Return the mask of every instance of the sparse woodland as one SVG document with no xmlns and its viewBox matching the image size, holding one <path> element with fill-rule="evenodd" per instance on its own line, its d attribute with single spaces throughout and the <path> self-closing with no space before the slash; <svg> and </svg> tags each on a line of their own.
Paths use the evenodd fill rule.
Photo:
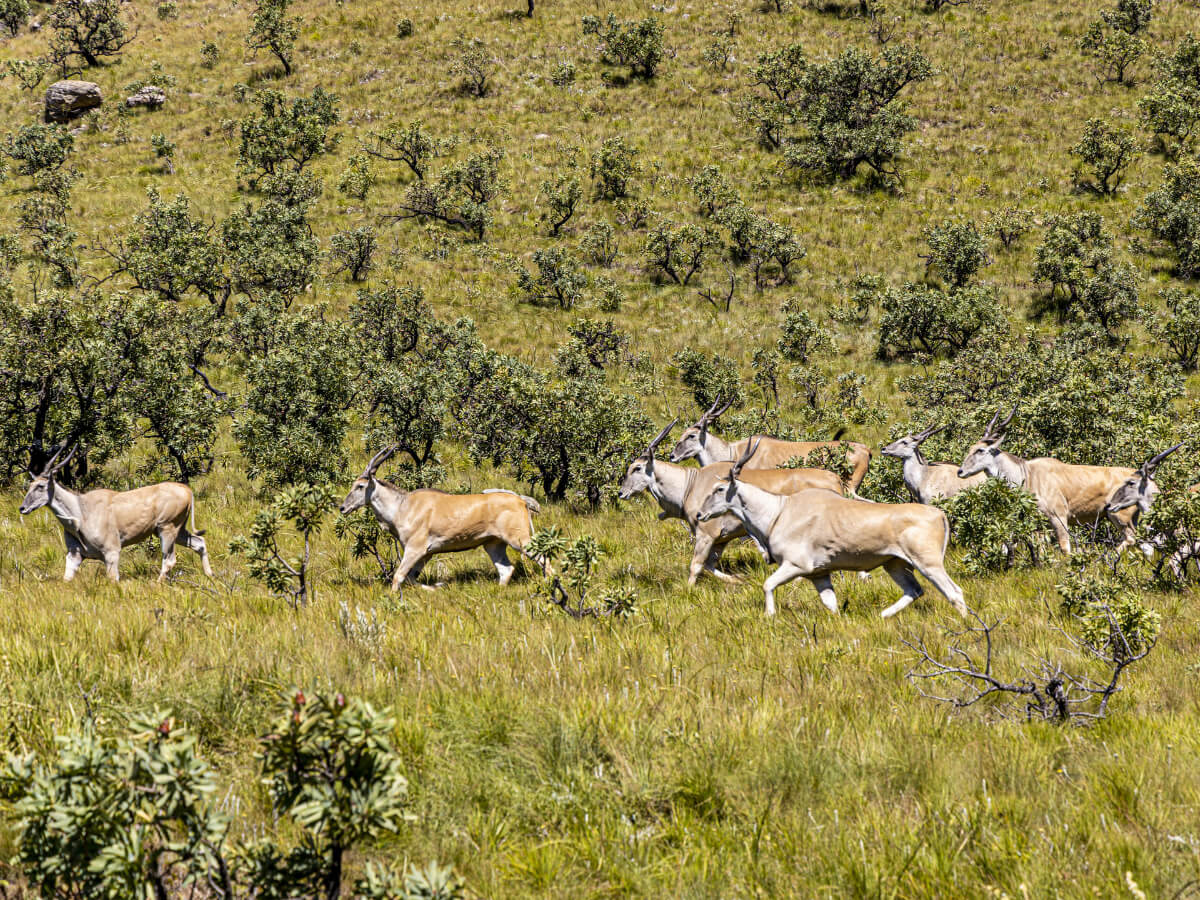
<svg viewBox="0 0 1200 900">
<path fill-rule="evenodd" d="M 0 0 L 0 808 L 0 897 L 226 898 L 927 897 L 1186 897 L 1200 894 L 1200 614 L 1200 405 L 1200 7 L 1192 0 L 1114 0 L 1101 6 L 1013 0 L 590 5 L 564 1 L 423 6 L 307 0 Z M 896 587 L 884 576 L 834 578 L 842 614 L 831 616 L 803 578 L 779 590 L 779 615 L 764 617 L 761 584 L 774 569 L 750 542 L 731 543 L 719 565 L 742 581 L 687 580 L 693 537 L 646 495 L 617 499 L 625 469 L 669 421 L 680 421 L 657 458 L 707 409 L 720 436 L 859 441 L 876 451 L 859 494 L 877 502 L 909 502 L 901 463 L 880 446 L 925 431 L 924 456 L 957 464 L 998 414 L 1016 408 L 1003 449 L 1023 456 L 1135 468 L 1165 450 L 1136 546 L 1117 560 L 1113 527 L 1074 527 L 1067 559 L 1031 495 L 997 480 L 941 501 L 953 529 L 945 563 L 972 611 L 964 620 L 934 591 L 885 621 Z M 387 589 L 404 549 L 364 510 L 341 516 L 337 507 L 370 458 L 393 485 L 463 494 L 501 487 L 529 496 L 536 530 L 509 586 L 478 551 L 433 557 L 416 585 Z M 208 579 L 188 552 L 161 586 L 156 541 L 124 549 L 118 584 L 93 560 L 63 583 L 64 531 L 48 510 L 18 513 L 29 477 L 55 466 L 74 491 L 185 481 L 215 572 Z M 46 90 L 65 77 L 99 85 L 59 97 L 48 111 Z M 822 450 L 807 461 L 849 477 L 846 454 Z"/>
</svg>

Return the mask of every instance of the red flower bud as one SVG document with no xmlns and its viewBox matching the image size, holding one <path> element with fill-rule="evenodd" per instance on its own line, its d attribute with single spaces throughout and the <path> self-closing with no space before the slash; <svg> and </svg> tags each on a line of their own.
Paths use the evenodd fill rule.
<svg viewBox="0 0 1200 900">
<path fill-rule="evenodd" d="M 169 719 L 163 721 L 160 725 L 158 729 L 159 733 L 164 736 L 168 736 L 170 732 L 171 728 L 171 723 Z"/>
<path fill-rule="evenodd" d="M 343 694 L 339 692 L 336 694 L 334 703 L 336 708 L 340 709 L 344 708 L 346 704 L 346 700 Z"/>
<path fill-rule="evenodd" d="M 298 690 L 294 697 L 294 704 L 298 707 L 302 706 L 306 703 L 306 699 L 304 693 Z"/>
</svg>

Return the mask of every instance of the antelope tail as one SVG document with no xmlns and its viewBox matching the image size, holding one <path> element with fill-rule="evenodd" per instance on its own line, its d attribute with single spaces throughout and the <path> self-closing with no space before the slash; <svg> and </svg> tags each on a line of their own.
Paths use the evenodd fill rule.
<svg viewBox="0 0 1200 900">
<path fill-rule="evenodd" d="M 197 530 L 195 526 L 194 507 L 195 507 L 194 495 L 189 498 L 189 518 L 190 522 L 189 533 L 196 536 L 202 536 L 205 534 L 205 530 Z"/>
<path fill-rule="evenodd" d="M 842 438 L 846 431 L 846 427 L 841 427 L 836 431 L 831 440 L 834 441 L 838 441 Z"/>
</svg>

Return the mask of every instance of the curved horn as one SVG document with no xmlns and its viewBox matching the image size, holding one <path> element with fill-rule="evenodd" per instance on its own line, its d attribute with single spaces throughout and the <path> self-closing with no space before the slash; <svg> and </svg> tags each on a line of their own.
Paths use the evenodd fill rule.
<svg viewBox="0 0 1200 900">
<path fill-rule="evenodd" d="M 1180 443 L 1154 456 L 1145 462 L 1142 467 L 1143 473 L 1148 476 L 1152 476 L 1158 467 L 1165 458 L 1183 446 L 1185 442 Z"/>
<path fill-rule="evenodd" d="M 679 418 L 675 418 L 648 444 L 644 454 L 648 458 L 653 459 L 656 450 L 659 445 L 669 434 L 677 423 Z"/>
<path fill-rule="evenodd" d="M 65 447 L 65 444 L 60 444 L 52 455 L 43 466 L 40 477 L 49 477 L 53 472 L 55 463 Z"/>
<path fill-rule="evenodd" d="M 1000 415 L 1000 410 L 997 410 L 986 429 L 983 437 L 985 440 L 992 437 L 994 429 Z"/>
<path fill-rule="evenodd" d="M 361 477 L 374 477 L 375 472 L 381 464 L 397 452 L 399 448 L 397 444 L 393 444 L 386 447 L 377 453 L 372 458 L 368 464 Z"/>
<path fill-rule="evenodd" d="M 946 424 L 936 424 L 932 426 L 914 436 L 918 444 L 923 442 L 932 436 L 944 430 L 948 427 Z"/>
<path fill-rule="evenodd" d="M 58 448 L 53 455 L 47 462 L 42 471 L 42 477 L 52 478 L 68 464 L 74 456 L 78 448 L 77 443 L 71 447 L 67 455 L 60 460 L 59 458 L 66 444 L 60 444 Z"/>
<path fill-rule="evenodd" d="M 1012 410 L 1006 419 L 999 425 L 999 431 L 1002 435 L 1006 431 L 1008 426 L 1014 417 L 1019 405 L 1015 403 Z"/>
<path fill-rule="evenodd" d="M 743 467 L 755 453 L 762 439 L 749 442 L 746 450 L 732 467 L 729 473 L 729 479 L 734 480 L 739 476 Z"/>
<path fill-rule="evenodd" d="M 719 395 L 707 411 L 697 420 L 697 424 L 701 426 L 705 426 L 714 418 L 720 414 L 717 411 L 723 399 Z"/>
</svg>

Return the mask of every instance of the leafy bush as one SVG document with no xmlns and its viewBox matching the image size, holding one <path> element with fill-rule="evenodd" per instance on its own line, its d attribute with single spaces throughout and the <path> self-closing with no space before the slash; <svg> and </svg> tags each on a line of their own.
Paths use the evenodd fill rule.
<svg viewBox="0 0 1200 900">
<path fill-rule="evenodd" d="M 982 267 L 990 263 L 986 250 L 986 244 L 976 225 L 972 222 L 951 219 L 924 229 L 924 236 L 930 252 L 925 256 L 927 269 L 937 273 L 942 280 L 953 288 L 961 288 L 968 284 Z"/>
<path fill-rule="evenodd" d="M 201 67 L 207 69 L 214 69 L 219 59 L 219 48 L 213 41 L 205 41 L 201 46 Z"/>
<path fill-rule="evenodd" d="M 396 35 L 398 39 L 405 39 L 411 36 L 414 32 L 414 25 L 410 18 L 405 17 L 398 20 L 396 24 Z"/>
<path fill-rule="evenodd" d="M 1136 144 L 1132 135 L 1125 129 L 1112 126 L 1098 118 L 1092 118 L 1086 123 L 1085 130 L 1078 143 L 1071 148 L 1070 153 L 1079 159 L 1072 177 L 1076 189 L 1102 195 L 1112 195 L 1124 180 L 1127 169 L 1136 156 Z"/>
<path fill-rule="evenodd" d="M 59 170 L 73 152 L 74 138 L 70 131 L 61 125 L 35 123 L 20 128 L 15 135 L 10 133 L 0 149 L 5 155 L 21 164 L 16 171 L 21 175 L 35 176 L 40 172 Z"/>
<path fill-rule="evenodd" d="M 1169 247 L 1175 253 L 1177 274 L 1181 277 L 1192 278 L 1200 274 L 1200 164 L 1194 161 L 1184 161 L 1177 164 L 1169 164 L 1164 168 L 1162 181 L 1157 188 L 1149 193 L 1139 207 L 1133 219 L 1134 226 L 1148 231 L 1153 238 Z"/>
<path fill-rule="evenodd" d="M 1161 58 L 1156 80 L 1150 91 L 1139 100 L 1138 107 L 1143 126 L 1155 135 L 1163 151 L 1169 156 L 1177 158 L 1192 147 L 1200 130 L 1200 40 L 1189 34 L 1179 44 L 1172 53 Z"/>
<path fill-rule="evenodd" d="M 639 151 L 627 143 L 624 138 L 618 135 L 604 140 L 599 148 L 591 155 L 589 173 L 593 181 L 596 197 L 600 199 L 617 200 L 629 197 L 632 180 L 639 174 L 640 168 L 636 162 L 636 157 Z"/>
<path fill-rule="evenodd" d="M 460 35 L 451 42 L 451 48 L 455 54 L 451 62 L 450 71 L 453 76 L 459 78 L 463 89 L 467 94 L 479 98 L 486 96 L 489 90 L 489 80 L 495 63 L 486 50 L 482 41 Z"/>
<path fill-rule="evenodd" d="M 702 168 L 687 182 L 698 204 L 701 215 L 715 219 L 723 209 L 739 201 L 736 190 L 730 181 L 721 172 L 718 166 L 710 165 Z"/>
<path fill-rule="evenodd" d="M 628 67 L 632 76 L 645 79 L 653 78 L 663 58 L 663 30 L 660 20 L 651 16 L 638 21 L 620 22 L 611 12 L 603 22 L 594 16 L 585 16 L 582 21 L 583 34 L 599 36 L 601 60 L 609 65 Z"/>
<path fill-rule="evenodd" d="M 337 500 L 333 485 L 291 484 L 276 495 L 270 505 L 256 514 L 248 536 L 237 536 L 230 542 L 230 552 L 243 555 L 247 558 L 250 576 L 263 582 L 271 593 L 287 598 L 294 609 L 304 606 L 315 596 L 311 570 L 312 541 Z M 295 535 L 302 541 L 302 551 L 297 557 L 285 556 L 278 543 L 286 523 L 290 522 Z"/>
<path fill-rule="evenodd" d="M 500 148 L 492 147 L 470 155 L 465 159 L 441 171 L 433 184 L 422 180 L 411 185 L 401 205 L 403 211 L 398 218 L 415 218 L 435 220 L 454 228 L 460 228 L 471 232 L 477 240 L 482 240 L 492 220 L 491 204 L 507 187 L 499 173 L 499 166 L 505 154 Z"/>
<path fill-rule="evenodd" d="M 709 228 L 688 223 L 680 225 L 664 220 L 647 234 L 643 250 L 643 255 L 647 268 L 670 278 L 675 284 L 686 285 L 694 275 L 703 268 L 705 257 L 719 244 L 716 234 Z"/>
<path fill-rule="evenodd" d="M 551 565 L 552 570 L 545 575 L 539 591 L 550 601 L 574 618 L 605 616 L 626 618 L 636 613 L 637 595 L 632 589 L 612 587 L 600 592 L 596 607 L 588 604 L 597 564 L 603 553 L 595 539 L 589 535 L 585 535 L 568 544 L 555 526 L 534 533 L 527 547 L 527 552 L 540 562 Z"/>
<path fill-rule="evenodd" d="M 1161 615 L 1146 606 L 1143 594 L 1128 568 L 1120 567 L 1113 571 L 1088 554 L 1080 554 L 1073 558 L 1069 568 L 1056 588 L 1060 596 L 1062 611 L 1074 618 L 1084 645 L 1102 656 L 1119 661 L 1126 660 L 1152 647 L 1156 641 L 1161 627 Z"/>
<path fill-rule="evenodd" d="M 347 167 L 339 177 L 337 184 L 338 190 L 347 196 L 360 201 L 365 202 L 376 180 L 368 158 L 365 154 L 353 154 L 347 161 Z"/>
<path fill-rule="evenodd" d="M 784 317 L 781 327 L 782 334 L 777 343 L 777 350 L 783 358 L 796 363 L 807 364 L 816 354 L 833 349 L 832 334 L 814 321 L 807 311 L 801 308 L 797 299 L 790 298 L 781 305 L 780 310 Z"/>
<path fill-rule="evenodd" d="M 1132 84 L 1129 74 L 1132 67 L 1145 51 L 1145 41 L 1120 28 L 1116 28 L 1103 21 L 1094 21 L 1078 43 L 1080 51 L 1092 59 L 1096 78 L 1103 82 L 1114 82 L 1120 84 Z"/>
<path fill-rule="evenodd" d="M 1114 8 L 1102 10 L 1100 14 L 1103 21 L 1111 27 L 1120 29 L 1131 35 L 1137 35 L 1147 29 L 1153 17 L 1153 0 L 1118 0 Z"/>
<path fill-rule="evenodd" d="M 735 362 L 719 354 L 709 355 L 688 347 L 675 353 L 670 360 L 677 371 L 679 379 L 690 392 L 697 406 L 706 409 L 719 401 L 723 402 L 732 401 L 734 407 L 741 405 L 743 399 L 742 380 Z"/>
<path fill-rule="evenodd" d="M 445 155 L 453 149 L 455 141 L 437 139 L 429 135 L 420 121 L 415 121 L 404 127 L 391 125 L 379 132 L 371 132 L 362 146 L 363 152 L 375 157 L 394 162 L 403 162 L 417 179 L 424 179 L 429 163 L 433 158 Z"/>
<path fill-rule="evenodd" d="M 1033 216 L 1030 211 L 1021 209 L 1015 206 L 1008 206 L 991 213 L 984 227 L 985 233 L 996 238 L 1006 250 L 1014 248 L 1024 235 L 1033 229 Z"/>
<path fill-rule="evenodd" d="M 587 275 L 577 261 L 565 250 L 558 248 L 551 248 L 543 250 L 534 250 L 533 260 L 537 270 L 536 275 L 523 268 L 519 274 L 518 287 L 522 301 L 541 306 L 556 306 L 561 309 L 570 309 L 581 299 L 583 291 L 587 284 Z"/>
<path fill-rule="evenodd" d="M 233 284 L 238 291 L 254 297 L 275 294 L 284 307 L 306 289 L 314 274 L 319 252 L 319 245 L 309 226 L 305 205 L 291 205 L 272 198 L 256 206 L 247 204 L 231 213 L 222 224 L 222 243 L 230 262 L 230 274 Z"/>
<path fill-rule="evenodd" d="M 966 348 L 980 335 L 997 333 L 1006 327 L 1006 318 L 994 288 L 986 285 L 971 285 L 945 291 L 908 284 L 899 289 L 888 288 L 879 295 L 878 302 L 880 307 L 878 353 L 882 357 L 919 352 L 936 353 L 941 351 L 958 352 Z"/>
<path fill-rule="evenodd" d="M 339 136 L 331 130 L 339 123 L 338 98 L 317 86 L 308 97 L 297 97 L 288 102 L 288 98 L 280 92 L 272 90 L 261 91 L 254 97 L 259 110 L 244 117 L 239 124 L 240 138 L 238 170 L 250 177 L 252 185 L 256 185 L 264 176 L 275 175 L 290 164 L 290 170 L 299 173 L 316 158 L 332 151 L 339 141 Z"/>
<path fill-rule="evenodd" d="M 980 485 L 935 503 L 950 519 L 954 543 L 963 549 L 962 568 L 969 574 L 977 576 L 1010 569 L 1016 562 L 1021 550 L 1028 565 L 1039 564 L 1038 544 L 1044 542 L 1048 521 L 1038 509 L 1036 500 L 1032 494 L 1001 479 L 989 478 Z"/>
<path fill-rule="evenodd" d="M 103 57 L 116 57 L 121 50 L 135 39 L 136 31 L 131 34 L 121 15 L 121 0 L 56 0 L 48 15 L 48 23 L 52 29 L 48 56 L 53 65 L 57 66 L 64 76 L 79 71 L 85 66 L 99 66 Z"/>
<path fill-rule="evenodd" d="M 159 132 L 151 136 L 150 143 L 157 159 L 162 161 L 164 171 L 168 174 L 174 174 L 174 157 L 177 148 L 176 144 Z"/>
<path fill-rule="evenodd" d="M 367 225 L 352 229 L 334 233 L 330 238 L 329 256 L 333 264 L 331 274 L 346 272 L 354 282 L 361 281 L 374 267 L 374 256 L 377 244 L 376 230 L 371 226 Z"/>
<path fill-rule="evenodd" d="M 562 228 L 573 217 L 582 198 L 583 190 L 578 175 L 577 151 L 572 149 L 568 154 L 568 158 L 564 170 L 556 172 L 541 183 L 540 196 L 547 207 L 539 215 L 540 220 L 549 226 L 551 235 L 556 237 Z"/>
<path fill-rule="evenodd" d="M 293 68 L 295 43 L 299 34 L 300 18 L 287 15 L 293 0 L 254 0 L 254 11 L 250 30 L 246 37 L 246 45 L 251 51 L 267 50 L 279 60 L 286 75 L 291 75 Z"/>
<path fill-rule="evenodd" d="M 569 60 L 559 60 L 551 71 L 550 80 L 555 87 L 563 88 L 568 87 L 576 82 L 577 72 L 575 64 Z"/>
<path fill-rule="evenodd" d="M 1147 312 L 1145 325 L 1152 337 L 1169 352 L 1170 358 L 1188 372 L 1196 371 L 1200 352 L 1200 293 L 1173 287 L 1159 293 L 1166 308 L 1165 312 Z"/>
<path fill-rule="evenodd" d="M 606 221 L 601 220 L 590 224 L 581 237 L 579 243 L 579 248 L 582 253 L 593 262 L 606 268 L 611 267 L 618 253 L 615 231 L 612 225 Z"/>
<path fill-rule="evenodd" d="M 12 36 L 16 36 L 28 20 L 30 12 L 29 0 L 0 0 L 0 25 L 9 31 Z"/>
</svg>

